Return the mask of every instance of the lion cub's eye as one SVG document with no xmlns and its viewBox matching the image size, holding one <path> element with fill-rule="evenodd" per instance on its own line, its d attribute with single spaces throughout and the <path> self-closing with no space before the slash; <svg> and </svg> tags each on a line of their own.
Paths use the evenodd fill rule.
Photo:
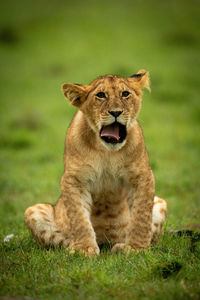
<svg viewBox="0 0 200 300">
<path fill-rule="evenodd" d="M 99 98 L 106 98 L 106 94 L 104 92 L 100 92 L 95 95 Z"/>
<path fill-rule="evenodd" d="M 125 91 L 122 92 L 122 97 L 128 97 L 128 96 L 130 93 L 131 92 Z"/>
</svg>

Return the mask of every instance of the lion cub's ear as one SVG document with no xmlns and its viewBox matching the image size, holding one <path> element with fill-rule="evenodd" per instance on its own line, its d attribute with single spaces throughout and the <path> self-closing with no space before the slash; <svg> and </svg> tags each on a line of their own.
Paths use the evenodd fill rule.
<svg viewBox="0 0 200 300">
<path fill-rule="evenodd" d="M 62 90 L 66 98 L 69 99 L 71 104 L 77 107 L 80 107 L 83 102 L 84 102 L 86 94 L 87 94 L 87 86 L 78 84 L 76 84 L 66 83 L 62 85 Z"/>
<path fill-rule="evenodd" d="M 142 69 L 143 70 L 139 70 L 136 74 L 134 74 L 128 78 L 135 83 L 140 89 L 145 88 L 147 88 L 150 92 L 150 83 L 149 74 L 146 70 Z"/>
</svg>

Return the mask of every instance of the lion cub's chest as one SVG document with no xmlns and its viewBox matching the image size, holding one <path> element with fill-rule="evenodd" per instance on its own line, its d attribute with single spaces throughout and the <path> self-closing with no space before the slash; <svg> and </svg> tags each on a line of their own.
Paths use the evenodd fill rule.
<svg viewBox="0 0 200 300">
<path fill-rule="evenodd" d="M 93 200 L 91 216 L 91 220 L 94 230 L 96 234 L 96 238 L 98 243 L 102 243 L 110 241 L 113 244 L 120 241 L 124 241 L 125 238 L 126 228 L 129 221 L 129 209 L 128 204 L 125 197 L 126 193 L 126 182 L 125 178 L 123 174 L 123 168 L 119 169 L 116 165 L 107 164 L 101 169 L 96 172 L 95 180 L 93 183 L 91 194 Z"/>
<path fill-rule="evenodd" d="M 122 196 L 122 192 L 124 188 L 125 180 L 124 175 L 123 177 L 123 172 L 121 172 L 117 166 L 114 166 L 108 162 L 105 161 L 104 163 L 95 170 L 94 179 L 92 183 L 91 190 L 92 197 L 93 199 L 93 205 L 96 207 L 106 204 L 107 204 L 108 207 L 108 204 L 112 205 L 112 202 L 117 202 L 121 200 Z"/>
</svg>

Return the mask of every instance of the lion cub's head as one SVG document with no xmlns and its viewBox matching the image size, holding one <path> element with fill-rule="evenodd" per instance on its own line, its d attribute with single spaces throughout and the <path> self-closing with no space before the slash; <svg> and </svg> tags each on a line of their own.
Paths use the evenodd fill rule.
<svg viewBox="0 0 200 300">
<path fill-rule="evenodd" d="M 149 81 L 148 72 L 141 70 L 127 79 L 119 76 L 109 75 L 99 77 L 88 85 L 70 84 L 66 83 L 62 86 L 64 94 L 70 101 L 72 105 L 78 107 L 84 114 L 90 126 L 95 132 L 100 140 L 107 149 L 112 150 L 119 150 L 126 142 L 127 133 L 129 132 L 130 128 L 134 126 L 134 122 L 141 108 L 141 88 L 149 88 Z"/>
</svg>

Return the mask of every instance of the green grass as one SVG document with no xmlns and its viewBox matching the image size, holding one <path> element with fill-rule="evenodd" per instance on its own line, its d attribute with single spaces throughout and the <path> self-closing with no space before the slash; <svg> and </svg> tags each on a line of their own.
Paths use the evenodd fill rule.
<svg viewBox="0 0 200 300">
<path fill-rule="evenodd" d="M 152 94 L 144 93 L 143 107 L 139 120 L 144 132 L 146 143 L 156 180 L 156 193 L 168 201 L 168 215 L 165 230 L 182 229 L 187 225 L 193 223 L 200 223 L 200 190 L 199 179 L 200 161 L 199 157 L 200 149 L 200 102 L 199 98 L 200 88 L 200 31 L 200 6 L 197 0 L 185 1 L 178 0 L 160 1 L 131 0 L 117 1 L 57 1 L 19 1 L 9 0 L 0 6 L 0 204 L 0 296 L 28 297 L 49 299 L 200 299 L 200 247 L 198 242 L 194 252 L 190 252 L 190 239 L 185 237 L 180 238 L 166 235 L 162 238 L 157 246 L 153 247 L 151 253 L 128 255 L 112 255 L 105 247 L 99 257 L 89 259 L 78 255 L 70 256 L 65 249 L 51 249 L 47 251 L 36 244 L 24 226 L 23 213 L 28 206 L 40 202 L 55 203 L 60 193 L 60 180 L 63 170 L 63 152 L 66 129 L 75 111 L 65 100 L 61 92 L 61 83 L 66 82 L 74 82 L 87 83 L 100 75 L 111 73 L 128 76 L 143 68 L 150 71 L 152 86 Z M 15 236 L 8 244 L 3 242 L 4 237 L 12 232 Z"/>
</svg>

